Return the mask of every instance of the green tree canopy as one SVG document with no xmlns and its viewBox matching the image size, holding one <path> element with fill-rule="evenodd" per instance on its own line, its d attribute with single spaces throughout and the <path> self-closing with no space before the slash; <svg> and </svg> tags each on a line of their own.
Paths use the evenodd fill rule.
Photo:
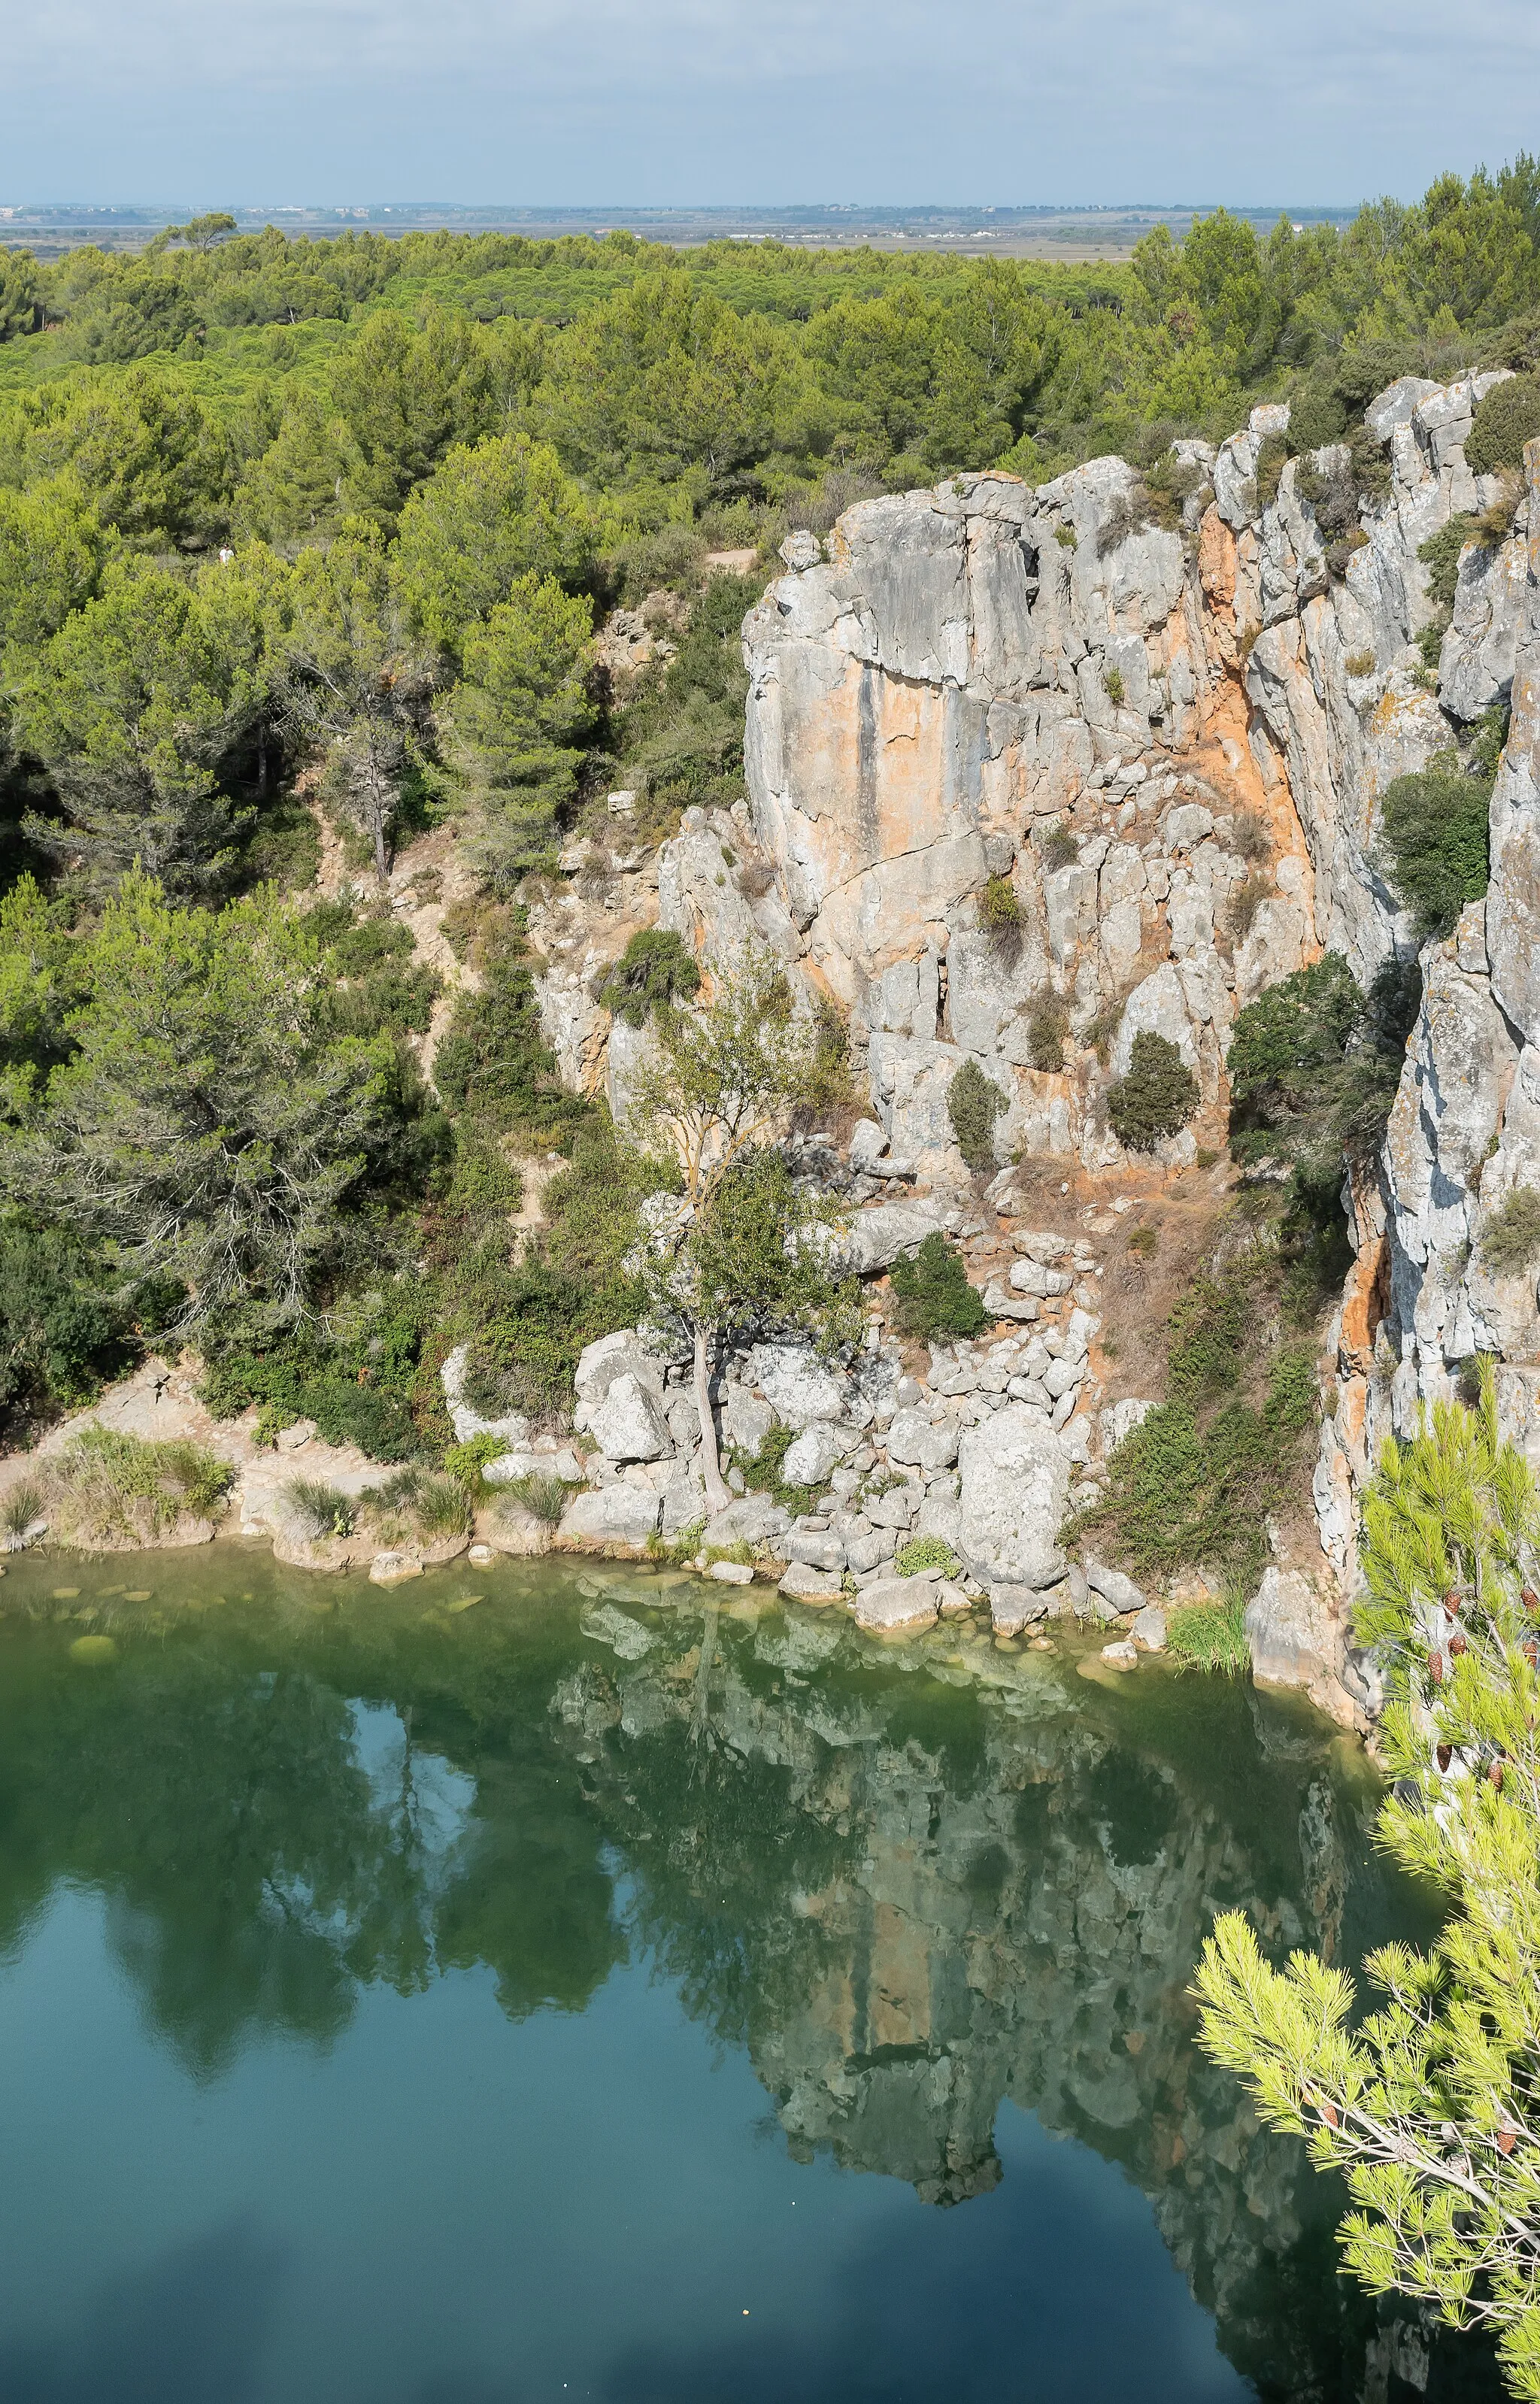
<svg viewBox="0 0 1540 2404">
<path fill-rule="evenodd" d="M 291 1325 L 312 1307 L 316 1275 L 339 1255 L 341 1209 L 389 1137 L 386 1105 L 394 1065 L 389 1042 L 328 1038 L 317 939 L 303 918 L 263 892 L 217 912 L 174 908 L 155 880 L 134 873 L 108 905 L 78 964 L 86 997 L 66 1025 L 72 1055 L 49 1076 L 38 1108 L 0 1155 L 6 1190 L 19 1206 L 52 1211 L 107 1248 L 123 1292 L 168 1285 L 182 1297 L 173 1316 L 179 1328 Z"/>
<path fill-rule="evenodd" d="M 457 651 L 473 622 L 485 619 L 525 577 L 551 579 L 570 589 L 581 583 L 591 567 L 599 537 L 595 514 L 578 485 L 565 473 L 552 446 L 516 433 L 491 437 L 475 446 L 454 449 L 432 477 L 414 490 L 402 511 L 397 554 L 403 594 L 416 622 L 429 639 Z"/>
</svg>

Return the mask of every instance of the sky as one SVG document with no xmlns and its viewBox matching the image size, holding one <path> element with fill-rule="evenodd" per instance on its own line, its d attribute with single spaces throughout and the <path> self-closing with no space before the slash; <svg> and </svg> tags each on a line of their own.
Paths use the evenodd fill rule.
<svg viewBox="0 0 1540 2404">
<path fill-rule="evenodd" d="M 1540 140 L 1533 100 L 1540 60 L 1540 7 L 1526 0 L 0 0 L 7 104 L 0 204 L 71 201 L 254 206 L 399 201 L 520 205 L 1206 202 L 1348 204 L 1386 192 L 1413 199 L 1438 172 L 1497 163 Z"/>
</svg>

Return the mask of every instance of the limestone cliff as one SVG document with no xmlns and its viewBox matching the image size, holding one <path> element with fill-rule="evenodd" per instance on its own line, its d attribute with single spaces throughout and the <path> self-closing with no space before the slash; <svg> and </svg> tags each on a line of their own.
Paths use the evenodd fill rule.
<svg viewBox="0 0 1540 2404">
<path fill-rule="evenodd" d="M 541 1008 L 568 1075 L 622 1101 L 631 1030 L 610 1027 L 595 994 L 631 925 L 655 919 L 684 933 L 708 963 L 758 942 L 843 1004 L 890 1152 L 943 1195 L 965 1185 L 945 1101 L 953 1075 L 970 1056 L 1003 1095 L 996 1158 L 1049 1154 L 1112 1184 L 1133 1167 L 1106 1121 L 1105 1092 L 1143 1028 L 1166 1035 L 1198 1076 L 1198 1122 L 1162 1147 L 1168 1167 L 1224 1142 L 1226 1051 L 1237 1011 L 1272 982 L 1332 949 L 1365 981 L 1415 941 L 1375 860 L 1382 793 L 1512 689 L 1514 728 L 1492 803 L 1492 892 L 1425 961 L 1426 988 L 1380 1169 L 1351 1196 L 1358 1261 L 1339 1316 L 1337 1397 L 1316 1482 L 1323 1544 L 1340 1575 L 1351 1575 L 1351 1497 L 1380 1429 L 1401 1425 L 1478 1349 L 1499 1355 L 1509 1423 L 1526 1430 L 1538 1340 L 1533 1278 L 1493 1278 L 1477 1249 L 1484 1218 L 1515 1183 L 1540 1182 L 1540 838 L 1533 832 L 1540 762 L 1540 604 L 1528 496 L 1507 543 L 1464 553 L 1435 692 L 1415 640 L 1435 617 L 1418 549 L 1458 511 L 1489 505 L 1499 485 L 1470 472 L 1463 446 L 1488 376 L 1443 386 L 1406 378 L 1371 402 L 1365 419 L 1388 458 L 1388 489 L 1365 499 L 1345 444 L 1275 468 L 1287 407 L 1266 406 L 1220 448 L 1178 445 L 1196 489 L 1158 525 L 1133 468 L 1101 458 L 1038 489 L 989 473 L 857 505 L 826 540 L 792 536 L 781 575 L 745 622 L 747 799 L 729 814 L 694 813 L 653 860 L 571 861 L 581 889 L 540 905 L 531 928 L 549 962 Z M 985 915 L 1007 879 L 1016 923 L 1004 938 Z"/>
</svg>

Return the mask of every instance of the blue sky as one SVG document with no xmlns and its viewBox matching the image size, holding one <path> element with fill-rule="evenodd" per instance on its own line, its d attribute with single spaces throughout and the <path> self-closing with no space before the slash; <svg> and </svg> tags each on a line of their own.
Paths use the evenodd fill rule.
<svg viewBox="0 0 1540 2404">
<path fill-rule="evenodd" d="M 1540 10 L 1532 0 L 0 0 L 8 100 L 0 202 L 135 200 L 250 205 L 405 200 L 528 204 L 1204 201 L 1348 203 L 1384 190 L 1413 198 L 1440 169 L 1497 162 L 1539 140 Z"/>
</svg>

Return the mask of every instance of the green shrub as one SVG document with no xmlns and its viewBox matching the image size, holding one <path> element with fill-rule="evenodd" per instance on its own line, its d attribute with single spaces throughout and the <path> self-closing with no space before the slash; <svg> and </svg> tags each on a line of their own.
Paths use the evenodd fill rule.
<svg viewBox="0 0 1540 2404">
<path fill-rule="evenodd" d="M 105 1265 L 66 1228 L 56 1224 L 32 1226 L 13 1219 L 0 1225 L 0 1413 L 41 1417 L 78 1405 L 105 1379 L 122 1371 L 135 1352 L 125 1307 L 111 1296 Z"/>
<path fill-rule="evenodd" d="M 0 1505 L 0 1526 L 7 1537 L 19 1542 L 44 1512 L 44 1498 L 41 1489 L 30 1480 L 24 1479 L 8 1488 Z"/>
<path fill-rule="evenodd" d="M 1016 905 L 1016 890 L 1009 877 L 990 877 L 978 905 L 978 922 L 987 935 L 1015 935 L 1021 929 L 1021 906 Z"/>
<path fill-rule="evenodd" d="M 1164 1138 L 1175 1134 L 1192 1116 L 1200 1099 L 1197 1083 L 1174 1043 L 1148 1029 L 1134 1037 L 1127 1073 L 1110 1087 L 1107 1098 L 1108 1117 L 1117 1138 L 1129 1150 L 1151 1153 Z"/>
<path fill-rule="evenodd" d="M 1158 1250 L 1158 1232 L 1152 1226 L 1141 1223 L 1131 1230 L 1127 1239 L 1127 1251 L 1146 1259 L 1153 1257 Z"/>
<path fill-rule="evenodd" d="M 902 1257 L 893 1263 L 889 1281 L 895 1300 L 895 1321 L 901 1333 L 929 1341 L 937 1336 L 972 1336 L 985 1324 L 987 1315 L 980 1293 L 968 1281 L 961 1259 L 939 1230 L 925 1237 L 913 1260 Z"/>
<path fill-rule="evenodd" d="M 1165 1578 L 1198 1564 L 1218 1570 L 1238 1586 L 1250 1587 L 1267 1561 L 1267 1516 L 1298 1497 L 1312 1450 L 1319 1399 L 1312 1344 L 1281 1345 L 1268 1353 L 1259 1325 L 1260 1287 L 1279 1275 L 1280 1256 L 1271 1251 L 1219 1279 L 1206 1279 L 1173 1313 L 1169 1395 L 1119 1447 L 1112 1459 L 1106 1495 L 1080 1521 L 1081 1530 L 1104 1532 L 1139 1573 Z"/>
<path fill-rule="evenodd" d="M 558 1524 L 567 1507 L 568 1489 L 560 1478 L 553 1475 L 534 1474 L 515 1480 L 502 1490 L 519 1502 L 535 1516 L 550 1526 Z"/>
<path fill-rule="evenodd" d="M 1121 670 L 1113 665 L 1104 668 L 1102 679 L 1104 689 L 1108 698 L 1115 706 L 1121 706 L 1126 696 L 1125 681 Z"/>
<path fill-rule="evenodd" d="M 700 970 L 687 944 L 677 932 L 652 928 L 637 930 L 598 992 L 599 1002 L 637 1029 L 644 1026 L 658 1004 L 695 994 L 700 985 Z"/>
<path fill-rule="evenodd" d="M 330 1537 L 350 1535 L 357 1527 L 359 1508 L 357 1502 L 324 1480 L 298 1478 L 289 1483 L 286 1496 L 312 1542 Z"/>
<path fill-rule="evenodd" d="M 1293 449 L 1298 449 L 1297 441 L 1291 442 L 1290 436 L 1271 434 L 1265 437 L 1259 446 L 1254 478 L 1259 506 L 1264 509 L 1270 507 L 1276 499 L 1281 474 Z"/>
<path fill-rule="evenodd" d="M 1231 1090 L 1230 1151 L 1242 1163 L 1280 1155 L 1293 1163 L 1297 1202 L 1304 1204 L 1308 1191 L 1329 1196 L 1335 1216 L 1344 1156 L 1367 1159 L 1378 1150 L 1398 1085 L 1407 1041 L 1421 995 L 1416 964 L 1388 963 L 1365 995 L 1340 955 L 1328 954 L 1320 961 L 1278 982 L 1237 1014 L 1227 1064 Z"/>
<path fill-rule="evenodd" d="M 399 1532 L 404 1536 L 414 1532 L 429 1542 L 442 1535 L 469 1533 L 473 1523 L 474 1503 L 466 1485 L 452 1475 L 435 1475 L 413 1464 L 399 1472 L 366 1500 L 370 1515 L 375 1520 L 404 1522 Z"/>
<path fill-rule="evenodd" d="M 1046 829 L 1040 839 L 1040 848 L 1044 870 L 1052 873 L 1075 863 L 1079 860 L 1080 850 L 1078 840 L 1069 829 L 1056 824 Z"/>
<path fill-rule="evenodd" d="M 1215 1673 L 1233 1677 L 1250 1673 L 1251 1655 L 1244 1629 L 1244 1599 L 1237 1593 L 1223 1601 L 1203 1601 L 1179 1606 L 1167 1613 L 1167 1647 L 1169 1658 L 1179 1670 Z"/>
<path fill-rule="evenodd" d="M 1480 1251 L 1488 1265 L 1498 1274 L 1516 1274 L 1528 1269 L 1540 1255 L 1540 1194 L 1528 1185 L 1519 1185 L 1510 1190 L 1485 1226 L 1480 1238 Z"/>
<path fill-rule="evenodd" d="M 1057 1073 L 1063 1070 L 1065 1044 L 1070 1024 L 1067 1006 L 1059 996 L 1049 987 L 1033 999 L 1028 1017 L 1028 1038 L 1030 1065 L 1035 1070 Z"/>
<path fill-rule="evenodd" d="M 1477 406 L 1464 449 L 1466 463 L 1478 475 L 1522 468 L 1524 445 L 1540 433 L 1540 377 L 1527 373 L 1505 380 L 1491 389 Z"/>
<path fill-rule="evenodd" d="M 1429 569 L 1427 587 L 1429 600 L 1446 616 L 1451 609 L 1455 595 L 1460 557 L 1465 547 L 1478 538 L 1478 522 L 1472 514 L 1461 512 L 1454 514 L 1445 525 L 1418 547 L 1418 557 Z"/>
<path fill-rule="evenodd" d="M 782 1507 L 797 1516 L 813 1510 L 827 1489 L 827 1479 L 817 1485 L 790 1485 L 784 1478 L 785 1457 L 796 1436 L 796 1430 L 778 1422 L 770 1429 L 755 1457 L 735 1451 L 733 1462 L 750 1490 L 766 1492 Z"/>
<path fill-rule="evenodd" d="M 1008 1107 L 1007 1098 L 970 1056 L 955 1073 L 947 1092 L 948 1111 L 959 1150 L 968 1167 L 981 1171 L 994 1165 L 993 1134 L 995 1121 Z"/>
<path fill-rule="evenodd" d="M 1489 882 L 1489 817 L 1491 787 L 1486 779 L 1464 769 L 1453 749 L 1436 755 L 1425 769 L 1394 779 L 1385 791 L 1382 807 L 1382 844 L 1387 876 L 1404 905 L 1412 913 L 1420 941 L 1449 934 L 1466 902 L 1483 898 Z"/>
<path fill-rule="evenodd" d="M 235 1477 L 231 1464 L 197 1444 L 181 1438 L 152 1443 L 118 1431 L 90 1426 L 41 1474 L 53 1533 L 63 1542 L 100 1543 L 128 1538 L 149 1544 L 183 1516 L 207 1517 L 217 1510 Z"/>
<path fill-rule="evenodd" d="M 896 1574 L 907 1577 L 933 1571 L 939 1572 L 945 1578 L 954 1579 L 959 1574 L 960 1565 L 951 1548 L 943 1538 L 931 1535 L 913 1538 L 898 1548 L 894 1560 Z"/>
<path fill-rule="evenodd" d="M 476 964 L 484 981 L 481 991 L 462 990 L 435 1059 L 434 1080 L 444 1101 L 453 1111 L 547 1143 L 566 1136 L 587 1116 L 590 1105 L 563 1088 L 553 1056 L 543 1037 L 524 942 L 509 914 L 493 918 L 475 948 Z"/>
<path fill-rule="evenodd" d="M 1072 525 L 1068 524 L 1058 524 L 1054 530 L 1056 541 L 1062 547 L 1072 551 L 1077 548 L 1077 535 Z"/>
</svg>

